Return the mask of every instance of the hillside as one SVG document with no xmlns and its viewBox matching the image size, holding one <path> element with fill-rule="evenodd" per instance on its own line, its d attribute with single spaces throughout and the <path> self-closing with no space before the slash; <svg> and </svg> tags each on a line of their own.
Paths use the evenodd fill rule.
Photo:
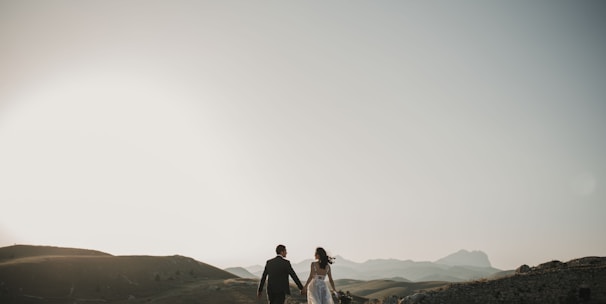
<svg viewBox="0 0 606 304">
<path fill-rule="evenodd" d="M 564 263 L 557 261 L 546 262 L 535 267 L 523 265 L 516 270 L 514 274 L 496 279 L 451 284 L 442 287 L 423 290 L 419 290 L 403 299 L 402 304 L 436 304 L 440 303 L 461 304 L 520 303 L 535 304 L 552 303 L 556 304 L 581 303 L 595 304 L 600 303 L 606 303 L 606 257 L 585 257 Z"/>
<path fill-rule="evenodd" d="M 369 299 L 382 299 L 386 297 L 394 296 L 394 295 L 399 297 L 412 294 L 417 290 L 434 288 L 448 285 L 448 282 L 405 282 L 390 280 L 373 280 L 369 281 L 347 280 L 341 279 L 343 280 L 336 280 L 335 284 L 337 288 L 344 291 L 348 291 L 353 294 Z"/>
<path fill-rule="evenodd" d="M 20 258 L 40 256 L 112 256 L 109 254 L 94 250 L 71 248 L 43 246 L 17 245 L 0 248 L 0 263 L 7 260 L 12 260 Z"/>
<path fill-rule="evenodd" d="M 22 303 L 24 299 L 35 299 L 49 303 L 70 301 L 76 299 L 94 301 L 117 301 L 127 299 L 151 297 L 196 283 L 220 282 L 230 279 L 236 279 L 236 276 L 215 267 L 181 256 L 156 257 L 152 256 L 114 256 L 88 250 L 30 246 L 11 246 L 0 249 L 0 257 L 4 257 L 0 265 L 0 303 Z"/>
</svg>

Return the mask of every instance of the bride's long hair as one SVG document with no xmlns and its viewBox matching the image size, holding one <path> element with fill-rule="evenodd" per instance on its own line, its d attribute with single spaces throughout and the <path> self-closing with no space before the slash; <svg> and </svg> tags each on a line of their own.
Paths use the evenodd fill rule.
<svg viewBox="0 0 606 304">
<path fill-rule="evenodd" d="M 319 265 L 321 269 L 325 269 L 327 264 L 332 264 L 334 260 L 334 258 L 328 256 L 325 250 L 321 247 L 317 247 L 316 249 L 316 253 L 319 257 Z"/>
</svg>

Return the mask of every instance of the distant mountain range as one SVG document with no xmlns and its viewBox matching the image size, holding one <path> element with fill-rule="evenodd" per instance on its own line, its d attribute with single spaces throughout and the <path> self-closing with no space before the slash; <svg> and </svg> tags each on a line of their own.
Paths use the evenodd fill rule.
<svg viewBox="0 0 606 304">
<path fill-rule="evenodd" d="M 411 260 L 383 259 L 375 259 L 360 263 L 350 261 L 338 255 L 332 267 L 334 279 L 370 280 L 385 279 L 404 282 L 438 281 L 459 282 L 495 276 L 503 271 L 492 267 L 487 255 L 481 251 L 473 251 L 461 250 L 433 262 L 416 262 Z M 249 267 L 224 270 L 244 278 L 261 277 L 264 266 L 255 265 Z M 309 266 L 312 259 L 292 264 L 301 280 L 305 280 L 309 274 Z"/>
<path fill-rule="evenodd" d="M 258 276 L 252 273 L 248 270 L 242 267 L 233 267 L 224 269 L 223 270 L 242 278 L 250 278 L 255 279 L 260 277 L 260 275 Z"/>
</svg>

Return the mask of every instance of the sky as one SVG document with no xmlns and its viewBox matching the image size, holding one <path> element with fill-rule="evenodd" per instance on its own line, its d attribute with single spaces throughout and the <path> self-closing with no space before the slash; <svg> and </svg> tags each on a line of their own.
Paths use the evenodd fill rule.
<svg viewBox="0 0 606 304">
<path fill-rule="evenodd" d="M 275 255 L 275 245 L 286 244 L 290 261 L 312 259 L 315 248 L 322 245 L 331 254 L 358 262 L 374 259 L 433 261 L 462 249 L 485 251 L 494 267 L 504 269 L 587 256 L 606 256 L 606 34 L 606 5 L 599 1 L 144 1 L 0 0 L 0 247 L 21 244 L 87 248 L 118 255 L 184 255 L 221 268 L 262 264 Z"/>
</svg>

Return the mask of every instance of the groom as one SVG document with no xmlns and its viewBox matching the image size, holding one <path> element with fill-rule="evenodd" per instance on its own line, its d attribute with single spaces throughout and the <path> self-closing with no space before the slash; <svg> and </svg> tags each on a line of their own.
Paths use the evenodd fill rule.
<svg viewBox="0 0 606 304">
<path fill-rule="evenodd" d="M 288 280 L 289 274 L 302 292 L 303 291 L 303 287 L 299 279 L 293 269 L 289 261 L 285 259 L 287 253 L 285 245 L 277 245 L 276 250 L 277 256 L 274 258 L 267 261 L 265 267 L 264 271 L 259 284 L 257 295 L 260 300 L 262 293 L 266 278 L 267 278 L 267 293 L 269 304 L 283 304 L 285 300 L 286 294 L 290 295 L 289 278 Z"/>
</svg>

